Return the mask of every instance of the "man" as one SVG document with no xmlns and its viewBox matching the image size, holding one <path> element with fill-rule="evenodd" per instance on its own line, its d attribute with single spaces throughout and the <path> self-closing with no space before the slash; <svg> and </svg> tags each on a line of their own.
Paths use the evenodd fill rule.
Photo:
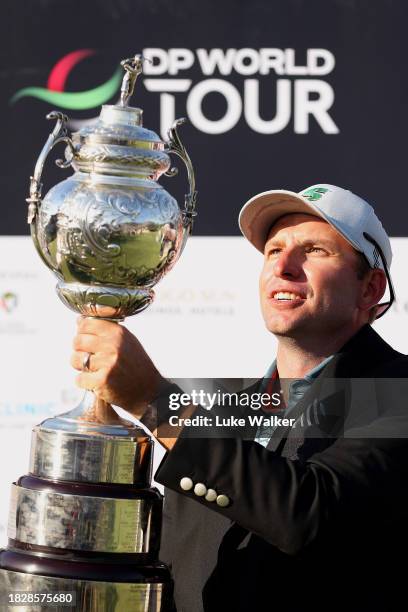
<svg viewBox="0 0 408 612">
<path fill-rule="evenodd" d="M 260 299 L 266 326 L 278 339 L 277 357 L 262 388 L 282 388 L 286 414 L 294 419 L 295 427 L 261 427 L 252 431 L 252 439 L 238 434 L 223 439 L 193 436 L 180 426 L 166 438 L 166 427 L 153 430 L 168 451 L 154 478 L 166 486 L 161 558 L 172 567 L 177 612 L 219 611 L 301 610 L 406 610 L 404 570 L 396 554 L 405 552 L 408 541 L 408 443 L 408 417 L 406 409 L 408 358 L 389 347 L 369 325 L 386 311 L 395 297 L 388 268 L 392 257 L 389 239 L 370 205 L 350 192 L 331 185 L 316 185 L 298 194 L 281 190 L 265 192 L 252 198 L 241 211 L 240 225 L 244 235 L 265 255 L 260 281 Z M 165 405 L 171 390 L 135 337 L 121 327 L 105 321 L 80 320 L 72 363 L 78 370 L 89 352 L 91 372 L 79 374 L 78 384 L 148 422 L 157 405 Z M 180 417 L 201 412 L 190 405 Z M 388 283 L 390 301 L 380 304 Z"/>
</svg>

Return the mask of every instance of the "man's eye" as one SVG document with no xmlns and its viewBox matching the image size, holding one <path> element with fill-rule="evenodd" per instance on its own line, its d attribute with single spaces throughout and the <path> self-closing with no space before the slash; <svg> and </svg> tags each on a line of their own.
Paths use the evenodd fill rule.
<svg viewBox="0 0 408 612">
<path fill-rule="evenodd" d="M 317 246 L 311 246 L 306 249 L 307 252 L 318 252 L 323 253 L 327 252 L 322 248 Z"/>
<path fill-rule="evenodd" d="M 281 250 L 280 248 L 276 247 L 277 248 L 273 248 L 269 249 L 268 254 L 269 255 L 274 255 L 280 252 Z"/>
</svg>

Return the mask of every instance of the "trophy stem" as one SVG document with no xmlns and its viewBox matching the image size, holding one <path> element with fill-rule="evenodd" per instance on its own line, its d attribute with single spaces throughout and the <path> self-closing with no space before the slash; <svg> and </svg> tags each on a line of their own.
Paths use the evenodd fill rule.
<svg viewBox="0 0 408 612">
<path fill-rule="evenodd" d="M 117 414 L 112 405 L 99 398 L 91 391 L 86 391 L 79 405 L 71 411 L 65 414 L 65 417 L 73 417 L 80 421 L 117 425 L 123 424 L 124 420 Z"/>
<path fill-rule="evenodd" d="M 42 423 L 43 428 L 81 434 L 92 435 L 130 436 L 138 427 L 132 422 L 122 418 L 117 414 L 112 405 L 99 398 L 91 391 L 86 391 L 81 401 L 76 407 L 69 411 L 48 419 Z"/>
<path fill-rule="evenodd" d="M 99 423 L 109 425 L 124 425 L 125 421 L 117 414 L 112 405 L 100 398 L 92 391 L 86 391 L 79 405 L 71 411 L 63 415 L 67 418 L 73 418 L 79 421 L 84 421 L 88 423 Z M 83 364 L 83 371 L 86 372 L 89 368 L 89 363 L 90 355 L 88 352 Z M 119 324 L 119 321 L 123 321 L 123 319 L 117 320 L 107 318 L 104 319 Z M 90 319 L 95 317 L 86 317 Z"/>
</svg>

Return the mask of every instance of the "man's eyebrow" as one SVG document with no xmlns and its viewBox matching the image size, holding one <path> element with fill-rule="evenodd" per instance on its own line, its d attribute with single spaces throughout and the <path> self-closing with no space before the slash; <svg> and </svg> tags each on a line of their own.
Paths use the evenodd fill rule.
<svg viewBox="0 0 408 612">
<path fill-rule="evenodd" d="M 306 239 L 300 244 L 308 245 L 315 244 L 324 245 L 328 247 L 332 248 L 336 247 L 337 243 L 333 240 L 321 238 L 317 238 L 313 239 Z"/>
<path fill-rule="evenodd" d="M 272 245 L 275 246 L 284 246 L 286 241 L 273 238 L 270 238 L 266 243 L 265 247 L 266 246 L 268 246 L 268 247 Z"/>
<path fill-rule="evenodd" d="M 303 240 L 301 240 L 297 243 L 302 246 L 309 246 L 313 244 L 315 245 L 317 244 L 326 246 L 329 248 L 336 248 L 337 244 L 334 240 L 327 239 L 323 238 L 306 238 Z M 267 242 L 265 246 L 267 248 L 275 247 L 277 246 L 281 247 L 286 245 L 285 240 L 275 238 L 271 237 Z"/>
</svg>

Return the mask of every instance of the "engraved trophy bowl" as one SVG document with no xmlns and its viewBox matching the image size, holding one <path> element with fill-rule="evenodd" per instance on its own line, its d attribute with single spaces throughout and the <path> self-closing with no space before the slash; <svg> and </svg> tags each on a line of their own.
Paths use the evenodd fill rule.
<svg viewBox="0 0 408 612">
<path fill-rule="evenodd" d="M 85 612 L 165 612 L 170 606 L 172 586 L 169 569 L 158 560 L 160 539 L 162 500 L 160 493 L 151 487 L 152 441 L 142 428 L 120 417 L 109 404 L 87 392 L 79 405 L 71 411 L 48 419 L 33 429 L 29 473 L 12 484 L 7 550 L 0 551 L 0 609 L 27 612 L 38 610 L 38 604 L 20 598 L 20 606 L 5 599 L 11 593 L 30 592 L 74 593 L 74 608 L 54 603 L 40 607 L 55 612 L 73 609 Z M 176 120 L 166 141 L 142 126 L 142 110 L 128 106 L 137 78 L 142 73 L 143 57 L 136 55 L 121 62 L 125 72 L 119 104 L 103 106 L 98 120 L 69 136 L 66 116 L 54 111 L 46 117 L 57 121 L 39 156 L 30 185 L 28 220 L 35 246 L 41 258 L 57 277 L 57 293 L 64 304 L 79 314 L 118 322 L 147 308 L 154 297 L 153 287 L 176 263 L 191 232 L 196 203 L 195 179 L 190 159 L 178 136 L 178 126 L 185 120 Z M 55 162 L 62 168 L 73 167 L 74 174 L 56 185 L 42 198 L 41 176 L 48 153 L 59 143 L 66 144 L 65 159 Z M 186 164 L 190 189 L 181 210 L 176 200 L 156 181 L 162 174 L 172 176 L 178 171 L 169 163 L 172 152 Z"/>
</svg>

